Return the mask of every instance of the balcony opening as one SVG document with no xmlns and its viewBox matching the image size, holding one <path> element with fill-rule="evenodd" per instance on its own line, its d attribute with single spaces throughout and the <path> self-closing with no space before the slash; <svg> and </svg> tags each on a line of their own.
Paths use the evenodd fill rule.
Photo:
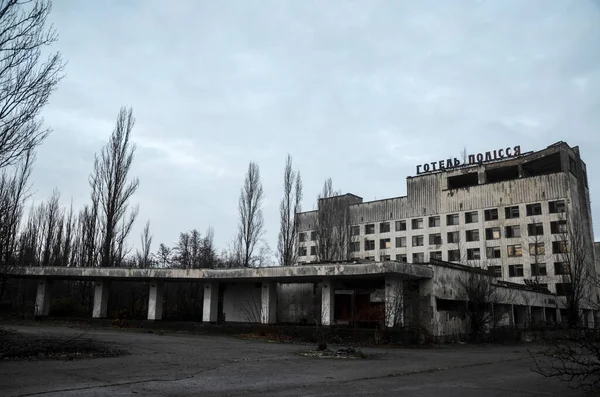
<svg viewBox="0 0 600 397">
<path fill-rule="evenodd" d="M 448 178 L 448 189 L 452 189 L 463 188 L 473 186 L 478 186 L 478 173 L 468 173 L 466 174 L 453 176 Z"/>
<path fill-rule="evenodd" d="M 531 176 L 544 175 L 550 174 L 557 173 L 562 171 L 560 153 L 555 153 L 550 155 L 539 158 L 523 164 L 523 177 Z"/>
<path fill-rule="evenodd" d="M 519 179 L 519 171 L 518 166 L 510 166 L 508 167 L 502 167 L 498 168 L 490 169 L 486 171 L 486 183 L 492 183 L 505 181 Z"/>
</svg>

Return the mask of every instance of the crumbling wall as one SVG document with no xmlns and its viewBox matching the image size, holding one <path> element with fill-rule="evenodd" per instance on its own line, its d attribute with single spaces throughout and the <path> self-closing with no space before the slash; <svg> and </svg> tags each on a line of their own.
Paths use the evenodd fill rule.
<svg viewBox="0 0 600 397">
<path fill-rule="evenodd" d="M 261 298 L 261 283 L 228 283 L 222 285 L 221 288 L 224 288 L 223 299 L 223 314 L 226 322 L 248 322 L 255 323 L 260 322 Z"/>
<path fill-rule="evenodd" d="M 311 283 L 296 283 L 292 284 L 279 284 L 277 288 L 277 322 L 288 324 L 309 324 L 314 323 L 318 310 L 318 302 L 321 297 L 320 285 Z"/>
</svg>

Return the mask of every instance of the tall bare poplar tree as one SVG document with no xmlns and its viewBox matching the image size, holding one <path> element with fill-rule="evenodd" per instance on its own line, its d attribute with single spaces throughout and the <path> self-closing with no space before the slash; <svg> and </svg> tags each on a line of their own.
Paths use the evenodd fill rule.
<svg viewBox="0 0 600 397">
<path fill-rule="evenodd" d="M 280 204 L 280 229 L 278 241 L 278 252 L 279 262 L 281 266 L 291 266 L 296 262 L 297 254 L 297 238 L 298 234 L 297 213 L 301 212 L 302 188 L 302 183 L 300 173 L 293 170 L 292 163 L 292 157 L 288 154 L 284 172 L 284 195 Z"/>
<path fill-rule="evenodd" d="M 249 165 L 244 184 L 244 186 L 241 190 L 238 207 L 240 218 L 236 243 L 239 262 L 244 267 L 252 266 L 254 258 L 253 254 L 257 243 L 260 239 L 263 233 L 264 221 L 261 207 L 264 196 L 260 177 L 259 166 L 252 161 Z"/>
<path fill-rule="evenodd" d="M 47 18 L 51 10 L 51 2 L 40 0 L 29 2 L 14 0 L 2 0 L 0 4 L 0 168 L 19 162 L 47 136 L 50 130 L 42 128 L 42 120 L 39 115 L 50 95 L 62 77 L 63 62 L 59 53 L 50 53 L 46 59 L 42 59 L 42 51 L 57 40 L 57 35 L 52 26 L 46 26 Z"/>
<path fill-rule="evenodd" d="M 119 112 L 115 128 L 107 144 L 95 158 L 94 169 L 90 177 L 90 185 L 92 189 L 92 200 L 98 198 L 101 242 L 99 257 L 101 267 L 111 267 L 118 266 L 124 253 L 124 243 L 138 212 L 137 206 L 128 212 L 129 200 L 139 186 L 138 178 L 128 178 L 136 146 L 130 143 L 130 135 L 135 122 L 131 109 L 127 110 L 124 106 Z"/>
<path fill-rule="evenodd" d="M 322 192 L 318 196 L 318 209 L 315 227 L 317 251 L 318 260 L 323 262 L 332 261 L 347 260 L 349 256 L 350 238 L 350 212 L 349 207 L 350 203 L 347 196 L 341 196 L 339 191 L 333 191 L 332 181 L 330 177 L 325 181 Z"/>
</svg>

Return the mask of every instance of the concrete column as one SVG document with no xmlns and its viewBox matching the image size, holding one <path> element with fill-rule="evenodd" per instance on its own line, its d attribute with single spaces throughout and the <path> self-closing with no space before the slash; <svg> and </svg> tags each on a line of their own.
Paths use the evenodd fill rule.
<svg viewBox="0 0 600 397">
<path fill-rule="evenodd" d="M 266 324 L 272 324 L 276 322 L 276 314 L 277 292 L 277 284 L 274 282 L 262 282 L 261 305 L 261 323 Z"/>
<path fill-rule="evenodd" d="M 546 310 L 545 306 L 540 309 L 542 310 L 542 314 L 541 319 L 544 324 L 547 323 Z"/>
<path fill-rule="evenodd" d="M 403 280 L 395 277 L 385 277 L 385 321 L 387 327 L 404 326 L 404 302 L 403 298 L 404 294 L 403 287 Z"/>
<path fill-rule="evenodd" d="M 50 307 L 50 296 L 51 282 L 46 279 L 41 279 L 38 284 L 34 314 L 36 316 L 48 316 Z"/>
<path fill-rule="evenodd" d="M 514 304 L 511 304 L 510 307 L 510 322 L 513 327 L 516 325 L 515 320 L 515 309 Z"/>
<path fill-rule="evenodd" d="M 107 308 L 109 288 L 109 280 L 97 280 L 95 283 L 93 310 L 92 314 L 93 318 L 107 318 Z"/>
<path fill-rule="evenodd" d="M 219 282 L 211 282 L 204 285 L 203 313 L 203 322 L 207 322 L 216 323 L 218 319 L 218 312 Z"/>
<path fill-rule="evenodd" d="M 558 307 L 556 310 L 556 320 L 557 324 L 561 324 L 563 319 L 562 320 L 561 311 Z"/>
<path fill-rule="evenodd" d="M 321 306 L 321 324 L 325 326 L 329 326 L 333 324 L 334 320 L 334 304 L 335 292 L 333 282 L 331 279 L 324 279 L 321 284 L 322 299 Z"/>
<path fill-rule="evenodd" d="M 533 323 L 532 310 L 531 306 L 527 305 L 529 306 L 526 306 L 526 314 L 527 318 L 526 321 L 526 325 L 529 326 Z"/>
<path fill-rule="evenodd" d="M 164 281 L 152 281 L 150 284 L 149 294 L 148 309 L 148 320 L 161 320 L 163 313 L 164 286 Z"/>
</svg>

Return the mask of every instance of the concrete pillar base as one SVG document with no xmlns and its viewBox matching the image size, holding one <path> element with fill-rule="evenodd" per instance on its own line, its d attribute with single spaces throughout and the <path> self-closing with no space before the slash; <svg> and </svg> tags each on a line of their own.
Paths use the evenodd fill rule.
<svg viewBox="0 0 600 397">
<path fill-rule="evenodd" d="M 149 297 L 148 308 L 148 320 L 161 320 L 163 315 L 164 283 L 161 281 L 154 281 L 150 283 Z"/>
<path fill-rule="evenodd" d="M 329 326 L 333 324 L 334 320 L 334 305 L 335 291 L 333 283 L 331 279 L 326 279 L 322 281 L 321 286 L 322 299 L 321 304 L 321 325 L 325 326 Z"/>
<path fill-rule="evenodd" d="M 36 299 L 34 313 L 35 316 L 48 316 L 50 308 L 50 296 L 51 282 L 46 279 L 41 279 L 38 283 Z"/>
<path fill-rule="evenodd" d="M 109 288 L 109 280 L 99 280 L 95 282 L 95 285 L 93 309 L 92 318 L 107 318 L 107 308 Z"/>
<path fill-rule="evenodd" d="M 218 320 L 218 306 L 219 286 L 219 282 L 211 282 L 204 285 L 203 312 L 203 322 L 207 322 L 216 323 Z"/>
<path fill-rule="evenodd" d="M 262 282 L 261 305 L 261 315 L 260 319 L 262 324 L 274 324 L 276 321 L 276 313 L 277 291 L 277 287 L 276 283 L 272 282 Z"/>
</svg>

